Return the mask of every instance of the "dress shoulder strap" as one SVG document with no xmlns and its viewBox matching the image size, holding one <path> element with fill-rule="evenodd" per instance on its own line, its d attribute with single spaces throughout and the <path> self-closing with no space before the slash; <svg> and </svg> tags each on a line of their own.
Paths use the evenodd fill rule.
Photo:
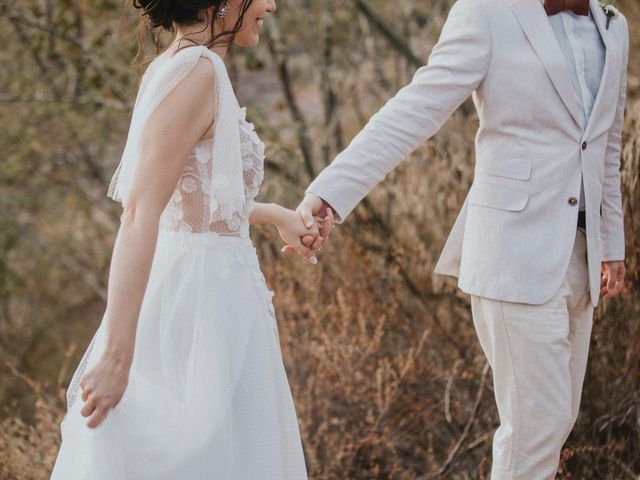
<svg viewBox="0 0 640 480">
<path fill-rule="evenodd" d="M 138 94 L 124 151 L 121 160 L 109 186 L 108 197 L 125 203 L 138 161 L 141 137 L 147 122 L 160 103 L 192 70 L 200 57 L 207 57 L 212 63 L 215 70 L 215 85 L 217 102 L 214 123 L 214 140 L 212 144 L 212 163 L 211 174 L 216 176 L 216 181 L 211 181 L 211 190 L 209 196 L 211 217 L 212 221 L 228 219 L 244 205 L 244 197 L 238 116 L 240 109 L 223 61 L 220 56 L 203 46 L 195 46 L 182 49 L 157 65 L 150 65 L 145 74 Z"/>
</svg>

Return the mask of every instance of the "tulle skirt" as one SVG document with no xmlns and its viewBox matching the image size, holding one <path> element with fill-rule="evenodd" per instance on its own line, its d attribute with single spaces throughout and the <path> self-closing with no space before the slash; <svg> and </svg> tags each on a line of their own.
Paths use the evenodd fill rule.
<svg viewBox="0 0 640 480">
<path fill-rule="evenodd" d="M 281 356 L 271 298 L 259 266 L 255 248 L 249 239 L 208 234 L 161 232 L 138 324 L 135 350 L 128 386 L 123 397 L 99 427 L 90 430 L 80 412 L 84 403 L 77 385 L 81 376 L 97 362 L 104 348 L 106 324 L 103 320 L 73 377 L 68 394 L 68 411 L 61 425 L 62 442 L 52 475 L 53 480 L 198 480 L 202 479 L 257 480 L 306 479 L 306 471 L 295 411 Z"/>
</svg>

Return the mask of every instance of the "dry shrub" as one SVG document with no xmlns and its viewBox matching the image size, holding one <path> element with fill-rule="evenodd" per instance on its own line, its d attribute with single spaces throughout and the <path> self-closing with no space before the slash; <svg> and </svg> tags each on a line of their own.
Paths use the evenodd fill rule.
<svg viewBox="0 0 640 480">
<path fill-rule="evenodd" d="M 316 268 L 305 265 L 298 258 L 279 255 L 279 240 L 271 229 L 261 228 L 255 234 L 263 268 L 275 295 L 281 343 L 298 413 L 310 476 L 312 480 L 449 478 L 453 479 L 489 478 L 492 438 L 497 422 L 490 377 L 471 322 L 467 297 L 458 291 L 454 281 L 432 274 L 437 257 L 473 178 L 473 138 L 478 119 L 466 107 L 380 186 L 333 235 Z M 95 111 L 82 95 L 78 110 L 20 104 L 7 108 L 8 132 L 2 139 L 11 165 L 0 198 L 0 358 L 14 361 L 20 370 L 4 369 L 0 378 L 0 480 L 47 479 L 59 444 L 59 423 L 63 414 L 62 387 L 83 350 L 63 352 L 70 342 L 85 346 L 103 314 L 107 264 L 117 223 L 117 208 L 104 197 L 104 189 L 121 148 L 128 119 L 105 97 L 99 78 L 85 77 L 85 67 L 71 68 L 76 56 L 62 50 L 50 63 L 58 83 L 86 79 L 80 85 L 109 108 Z M 636 479 L 640 473 L 639 393 L 640 389 L 640 214 L 640 115 L 638 62 L 632 59 L 629 102 L 623 150 L 623 185 L 628 253 L 629 285 L 623 297 L 602 303 L 597 313 L 580 418 L 561 456 L 560 479 Z M 362 17 L 351 12 L 351 2 L 298 2 L 308 15 L 300 16 L 300 9 L 282 9 L 279 16 L 296 95 L 309 120 L 308 136 L 316 147 L 326 141 L 333 154 L 397 88 L 408 80 L 411 70 Z M 231 59 L 232 76 L 241 76 L 250 113 L 269 149 L 267 180 L 261 198 L 295 206 L 312 172 L 300 158 L 300 122 L 292 120 L 281 93 L 268 89 L 276 83 L 274 71 L 255 73 L 262 83 L 251 83 L 240 55 Z M 392 3 L 372 0 L 395 29 L 411 40 L 415 50 L 425 54 L 434 43 L 451 1 Z M 132 100 L 136 84 L 130 75 L 131 36 L 117 9 L 105 1 L 99 19 L 107 30 L 104 62 L 122 75 L 120 97 Z M 10 64 L 19 64 L 20 81 L 27 86 L 49 83 L 24 53 L 25 46 L 52 45 L 41 32 L 23 46 L 8 22 L 0 34 L 11 47 L 1 52 Z M 321 101 L 332 81 L 337 100 L 335 117 L 320 119 Z M 325 77 L 312 64 L 334 47 L 334 61 Z M 323 34 L 315 29 L 333 15 L 335 41 L 322 44 Z M 635 0 L 620 1 L 629 19 L 640 19 L 640 7 Z M 633 56 L 640 45 L 640 30 L 632 28 Z M 423 17 L 418 23 L 404 13 L 415 6 Z M 68 63 L 69 77 L 58 73 L 60 59 Z M 73 25 L 64 15 L 72 15 L 60 6 L 62 25 Z M 344 132 L 329 129 L 337 118 Z M 316 151 L 314 167 L 326 159 Z M 39 2 L 13 2 L 15 8 Z M 363 39 L 363 47 L 350 34 Z"/>
<path fill-rule="evenodd" d="M 64 395 L 64 390 L 60 388 L 58 396 L 51 395 L 42 384 L 33 380 L 17 371 L 13 364 L 7 363 L 6 367 L 14 377 L 24 384 L 31 394 L 22 402 L 29 403 L 32 407 L 28 421 L 15 414 L 6 415 L 0 422 L 0 479 L 7 480 L 44 480 L 49 478 L 50 472 L 57 453 L 60 441 L 59 426 L 63 416 L 62 399 Z"/>
<path fill-rule="evenodd" d="M 489 378 L 483 379 L 484 358 L 475 337 L 466 297 L 458 292 L 453 281 L 436 278 L 430 273 L 466 189 L 473 163 L 463 125 L 473 119 L 457 116 L 448 124 L 446 134 L 437 136 L 371 194 L 369 205 L 360 206 L 346 223 L 339 227 L 321 256 L 320 267 L 311 268 L 294 259 L 276 261 L 271 245 L 277 241 L 265 231 L 259 239 L 265 270 L 276 296 L 283 349 L 299 414 L 311 479 L 429 478 L 489 478 L 492 434 L 498 423 Z M 640 140 L 640 101 L 631 100 L 625 130 L 622 177 L 626 219 L 628 284 L 623 297 L 601 303 L 596 314 L 590 358 L 580 418 L 562 454 L 559 479 L 635 479 L 640 471 L 640 439 L 637 421 L 640 385 L 640 313 L 639 264 L 640 216 L 636 215 L 640 194 L 638 183 Z"/>
<path fill-rule="evenodd" d="M 388 184 L 372 193 L 371 208 L 362 205 L 333 235 L 331 243 L 322 253 L 319 267 L 309 267 L 296 257 L 280 258 L 274 231 L 259 228 L 256 238 L 266 276 L 275 292 L 282 347 L 298 412 L 311 479 L 342 479 L 489 478 L 491 437 L 497 423 L 490 382 L 472 325 L 466 298 L 457 291 L 455 282 L 439 279 L 430 274 L 448 225 L 452 224 L 472 162 L 464 137 L 452 146 L 455 131 L 468 120 L 456 116 L 448 127 L 454 134 L 438 136 L 419 151 L 417 158 L 402 166 Z M 562 454 L 559 479 L 634 479 L 640 471 L 638 424 L 640 293 L 638 278 L 640 223 L 634 212 L 640 199 L 637 176 L 640 140 L 640 101 L 629 107 L 625 138 L 623 181 L 627 226 L 629 285 L 623 298 L 603 303 L 597 314 L 580 419 Z M 0 433 L 0 478 L 8 480 L 47 479 L 59 445 L 59 424 L 63 413 L 61 396 L 51 394 L 50 389 L 17 373 L 12 373 L 30 392 L 21 403 L 33 406 L 21 415 L 5 414 Z M 441 212 L 429 222 L 409 222 L 405 216 L 431 208 Z M 411 184 L 419 170 L 429 186 L 428 196 L 439 201 L 424 205 L 420 183 Z M 405 211 L 385 213 L 382 207 L 390 192 Z M 419 155 L 434 155 L 440 151 L 438 162 L 422 163 Z"/>
<path fill-rule="evenodd" d="M 640 426 L 637 420 L 640 414 L 640 218 L 638 211 L 640 205 L 640 101 L 631 101 L 627 109 L 622 162 L 622 186 L 624 203 L 627 252 L 626 261 L 628 283 L 622 298 L 602 303 L 597 312 L 591 346 L 590 361 L 585 382 L 581 412 L 578 424 L 563 453 L 561 470 L 563 478 L 637 479 L 640 471 Z"/>
</svg>

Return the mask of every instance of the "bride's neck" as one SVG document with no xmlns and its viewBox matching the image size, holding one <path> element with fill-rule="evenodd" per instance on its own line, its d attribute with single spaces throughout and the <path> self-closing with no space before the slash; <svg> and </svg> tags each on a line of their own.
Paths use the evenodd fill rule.
<svg viewBox="0 0 640 480">
<path fill-rule="evenodd" d="M 172 47 L 177 44 L 176 48 L 192 43 L 196 43 L 201 45 L 205 45 L 210 41 L 211 35 L 211 30 L 210 25 L 202 23 L 188 26 L 178 26 L 176 29 L 176 35 L 174 40 L 172 43 Z M 224 58 L 229 47 L 229 44 L 220 44 L 209 48 L 223 58 Z"/>
</svg>

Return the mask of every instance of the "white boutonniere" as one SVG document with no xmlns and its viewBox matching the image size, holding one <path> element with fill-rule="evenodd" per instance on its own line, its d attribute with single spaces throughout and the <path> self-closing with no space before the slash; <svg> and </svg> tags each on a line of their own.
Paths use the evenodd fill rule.
<svg viewBox="0 0 640 480">
<path fill-rule="evenodd" d="M 614 20 L 618 18 L 620 14 L 619 10 L 615 6 L 615 0 L 602 0 L 600 3 L 601 7 L 602 7 L 606 17 L 607 17 L 606 28 L 608 31 L 612 19 Z"/>
</svg>

